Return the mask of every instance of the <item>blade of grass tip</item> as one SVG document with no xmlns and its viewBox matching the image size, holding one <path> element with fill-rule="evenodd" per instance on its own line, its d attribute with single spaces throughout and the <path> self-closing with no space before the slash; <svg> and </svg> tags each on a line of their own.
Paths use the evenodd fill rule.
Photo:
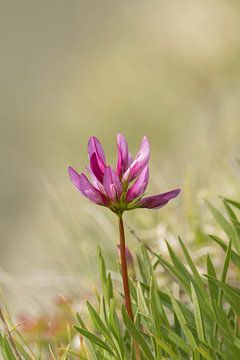
<svg viewBox="0 0 240 360">
<path fill-rule="evenodd" d="M 179 235 L 178 239 L 183 252 L 187 262 L 188 262 L 189 267 L 190 267 L 193 274 L 195 280 L 204 299 L 205 298 L 207 297 L 207 293 L 201 276 L 200 275 L 189 253 L 180 236 Z"/>
<path fill-rule="evenodd" d="M 112 274 L 108 273 L 107 278 L 107 297 L 108 305 L 110 305 L 110 301 L 114 298 L 113 290 L 113 286 L 112 282 L 111 275 Z"/>
<path fill-rule="evenodd" d="M 138 268 L 139 268 L 141 276 L 144 282 L 149 283 L 150 283 L 151 270 L 150 272 L 151 267 L 150 260 L 148 256 L 147 251 L 144 245 L 141 245 L 141 246 L 137 255 Z"/>
<path fill-rule="evenodd" d="M 79 323 L 82 328 L 87 329 L 87 328 L 81 317 L 79 313 L 77 311 L 76 316 Z"/>
<path fill-rule="evenodd" d="M 193 279 L 191 274 L 188 271 L 182 262 L 176 254 L 168 242 L 166 240 L 166 243 L 168 250 L 170 256 L 173 264 L 178 270 L 185 278 L 188 283 L 190 284 L 190 283 Z"/>
<path fill-rule="evenodd" d="M 105 298 L 103 294 L 100 295 L 99 310 L 99 314 L 102 319 L 104 319 L 104 320 L 107 324 L 107 312 Z"/>
<path fill-rule="evenodd" d="M 226 282 L 227 272 L 229 267 L 231 256 L 231 246 L 232 242 L 230 239 L 227 249 L 224 261 L 223 269 L 221 277 L 221 282 L 224 283 Z M 224 291 L 220 291 L 218 301 L 219 299 L 219 304 L 220 306 L 222 302 L 223 292 Z"/>
<path fill-rule="evenodd" d="M 224 198 L 225 202 L 229 203 L 230 204 L 236 208 L 240 210 L 240 202 L 238 202 L 234 200 L 228 198 Z"/>
<path fill-rule="evenodd" d="M 207 236 L 212 240 L 214 240 L 226 253 L 227 247 L 227 246 L 222 239 L 221 239 L 217 236 L 211 234 Z M 240 256 L 233 250 L 231 250 L 231 259 L 234 264 L 240 269 Z"/>
<path fill-rule="evenodd" d="M 94 344 L 107 351 L 110 355 L 114 355 L 114 353 L 113 352 L 105 342 L 95 335 L 87 330 L 79 327 L 78 326 L 74 326 L 77 331 L 82 335 L 87 338 Z"/>
<path fill-rule="evenodd" d="M 192 283 L 191 284 L 192 298 L 194 309 L 195 322 L 198 336 L 199 340 L 204 343 L 205 341 L 205 336 L 203 323 L 202 318 L 201 311 L 197 296 L 196 292 Z"/>
<path fill-rule="evenodd" d="M 218 287 L 208 276 L 208 284 L 209 292 L 212 303 L 213 303 L 213 300 L 217 300 L 218 298 Z M 207 274 L 211 277 L 217 278 L 216 272 L 211 259 L 208 253 L 207 255 Z"/>
<path fill-rule="evenodd" d="M 240 243 L 238 240 L 238 236 L 235 229 L 225 218 L 218 209 L 215 208 L 212 204 L 207 201 L 206 202 L 208 207 L 214 217 L 220 226 L 224 231 L 231 240 L 232 238 L 232 240 L 239 254 L 240 252 Z"/>
<path fill-rule="evenodd" d="M 240 223 L 235 213 L 225 200 L 223 200 L 223 203 L 228 214 L 230 220 L 235 228 L 239 238 L 240 236 Z"/>
<path fill-rule="evenodd" d="M 138 343 L 146 357 L 146 359 L 153 360 L 154 360 L 154 358 L 148 346 L 140 332 L 135 326 L 135 325 L 129 317 L 124 306 L 122 308 L 122 313 L 124 322 L 127 329 L 135 341 Z"/>
<path fill-rule="evenodd" d="M 97 249 L 98 255 L 99 264 L 100 272 L 100 276 L 102 287 L 103 292 L 105 297 L 107 298 L 107 274 L 105 262 L 103 257 L 102 254 L 100 246 L 99 245 Z"/>
</svg>

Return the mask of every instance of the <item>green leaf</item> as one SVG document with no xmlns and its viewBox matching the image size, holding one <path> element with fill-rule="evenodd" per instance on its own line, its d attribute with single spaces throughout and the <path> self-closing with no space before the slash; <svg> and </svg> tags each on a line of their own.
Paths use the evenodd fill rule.
<svg viewBox="0 0 240 360">
<path fill-rule="evenodd" d="M 234 200 L 226 198 L 224 198 L 224 201 L 230 204 L 236 208 L 240 210 L 240 203 Z"/>
<path fill-rule="evenodd" d="M 109 354 L 114 355 L 114 354 L 111 349 L 107 346 L 105 342 L 103 341 L 98 337 L 92 333 L 85 329 L 81 328 L 78 326 L 74 326 L 77 331 L 82 335 L 88 339 L 89 339 L 92 344 L 96 345 L 105 350 L 109 353 Z"/>
<path fill-rule="evenodd" d="M 161 339 L 157 337 L 154 337 L 157 342 L 162 349 L 170 356 L 171 360 L 179 360 L 179 355 L 176 353 L 174 351 L 169 344 L 168 344 Z"/>
<path fill-rule="evenodd" d="M 205 341 L 204 327 L 203 324 L 201 312 L 197 296 L 196 292 L 194 288 L 193 284 L 191 284 L 192 297 L 194 309 L 195 320 L 198 337 L 200 341 L 204 343 Z"/>
<path fill-rule="evenodd" d="M 227 248 L 226 255 L 224 260 L 223 273 L 222 271 L 221 281 L 224 282 L 226 281 L 226 277 L 230 262 L 231 256 L 231 247 L 232 241 L 230 240 Z"/>
<path fill-rule="evenodd" d="M 175 267 L 184 277 L 186 281 L 190 286 L 190 282 L 194 281 L 193 277 L 192 276 L 186 268 L 173 250 L 169 243 L 167 241 L 166 243 L 168 248 L 169 254 L 171 258 L 172 262 Z"/>
<path fill-rule="evenodd" d="M 146 359 L 154 360 L 154 358 L 148 346 L 140 332 L 136 327 L 135 325 L 129 317 L 124 306 L 122 308 L 122 313 L 124 322 L 126 326 L 126 327 L 134 339 L 140 346 L 146 357 Z"/>
<path fill-rule="evenodd" d="M 197 346 L 197 344 L 192 333 L 182 312 L 176 300 L 175 300 L 173 296 L 171 299 L 173 306 L 173 308 L 175 312 L 180 324 L 185 335 L 189 343 L 193 350 L 195 350 Z"/>
<path fill-rule="evenodd" d="M 197 349 L 198 352 L 202 355 L 204 359 L 209 360 L 214 360 L 214 358 L 208 353 L 210 352 L 208 352 L 200 345 Z"/>
<path fill-rule="evenodd" d="M 7 338 L 4 335 L 3 340 L 3 352 L 5 353 L 6 359 L 7 360 L 16 360 L 16 358 L 10 345 Z"/>
<path fill-rule="evenodd" d="M 212 261 L 208 253 L 207 255 L 207 272 L 209 276 L 208 279 L 208 286 L 211 299 L 212 304 L 213 303 L 215 299 L 216 300 L 218 299 L 218 295 L 219 291 L 218 292 L 218 287 L 215 282 L 214 283 L 211 279 L 211 277 L 217 278 L 214 266 L 213 265 Z"/>
<path fill-rule="evenodd" d="M 200 292 L 201 292 L 202 296 L 206 298 L 207 296 L 207 295 L 203 281 L 192 259 L 188 251 L 181 238 L 182 237 L 178 237 L 178 239 L 185 257 L 192 272 L 195 280 Z"/>
<path fill-rule="evenodd" d="M 240 236 L 240 223 L 235 213 L 232 209 L 228 204 L 226 200 L 223 200 L 223 203 L 225 207 L 228 214 L 230 220 L 235 228 L 238 235 L 239 238 Z"/>
<path fill-rule="evenodd" d="M 169 341 L 170 340 L 172 342 L 183 351 L 187 354 L 190 355 L 192 354 L 192 350 L 186 343 L 185 339 L 183 339 L 177 334 L 172 330 L 171 329 L 164 326 L 161 326 L 163 331 L 164 331 Z"/>
<path fill-rule="evenodd" d="M 123 335 L 122 337 L 120 326 L 115 308 L 115 303 L 113 299 L 110 304 L 109 313 L 109 317 L 108 321 L 109 327 L 111 331 L 119 346 L 122 355 L 123 357 L 125 350 L 124 351 Z"/>
<path fill-rule="evenodd" d="M 89 313 L 94 325 L 99 332 L 106 338 L 114 349 L 116 353 L 117 358 L 120 358 L 120 356 L 118 352 L 118 350 L 111 336 L 111 334 L 110 332 L 93 307 L 88 301 L 87 304 L 87 305 Z"/>
<path fill-rule="evenodd" d="M 156 337 L 161 338 L 161 328 L 160 323 L 161 325 L 161 320 L 157 304 L 156 289 L 156 283 L 154 277 L 152 276 L 150 288 L 150 299 L 149 303 L 153 320 L 153 323 L 154 333 Z M 162 355 L 162 350 L 158 343 L 156 347 L 155 345 L 155 350 L 156 354 L 155 358 L 157 359 L 161 359 Z"/>
<path fill-rule="evenodd" d="M 240 300 L 240 295 L 235 289 L 228 285 L 221 282 L 213 277 L 209 277 L 208 275 L 204 275 L 210 278 L 218 285 L 220 289 L 222 289 L 229 302 L 233 308 L 236 313 L 240 316 L 240 306 L 239 308 Z"/>
<path fill-rule="evenodd" d="M 218 236 L 212 235 L 207 235 L 213 240 L 225 251 L 227 250 L 227 246 L 222 239 L 221 240 Z M 240 257 L 236 252 L 232 250 L 231 253 L 231 259 L 234 264 L 240 269 Z"/>
<path fill-rule="evenodd" d="M 213 215 L 220 226 L 228 236 L 233 242 L 238 252 L 240 252 L 240 244 L 237 233 L 235 229 L 225 218 L 221 213 L 220 211 L 215 208 L 212 204 L 207 201 L 206 202 L 212 214 Z"/>
<path fill-rule="evenodd" d="M 146 303 L 145 298 L 139 281 L 137 284 L 137 300 L 138 310 L 142 315 L 147 316 L 149 315 L 149 312 L 148 307 Z"/>
<path fill-rule="evenodd" d="M 113 291 L 113 287 L 112 282 L 111 275 L 112 274 L 108 273 L 107 280 L 107 300 L 109 305 L 110 303 L 110 302 L 114 297 Z"/>
<path fill-rule="evenodd" d="M 104 259 L 102 255 L 101 249 L 98 245 L 97 251 L 98 249 L 98 256 L 100 272 L 100 277 L 102 286 L 102 290 L 104 295 L 107 300 L 108 297 L 107 282 L 107 276 L 106 267 Z"/>
<path fill-rule="evenodd" d="M 182 273 L 174 266 L 164 259 L 163 258 L 161 255 L 156 255 L 158 259 L 154 266 L 156 268 L 157 265 L 160 264 L 171 273 L 173 277 L 178 279 L 180 283 L 185 289 L 188 293 L 189 295 L 190 293 L 190 282 L 186 280 Z"/>
</svg>

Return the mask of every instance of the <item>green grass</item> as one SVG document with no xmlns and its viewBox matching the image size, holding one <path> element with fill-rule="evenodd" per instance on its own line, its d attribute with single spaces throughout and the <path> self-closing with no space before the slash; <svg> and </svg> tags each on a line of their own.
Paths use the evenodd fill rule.
<svg viewBox="0 0 240 360">
<path fill-rule="evenodd" d="M 86 313 L 71 314 L 73 310 L 70 306 L 62 310 L 72 315 L 68 317 L 68 333 L 59 338 L 54 335 L 45 342 L 41 339 L 37 342 L 36 338 L 24 340 L 21 334 L 21 327 L 14 327 L 11 323 L 6 312 L 4 312 L 14 343 L 22 359 L 64 359 L 127 360 L 139 358 L 153 360 L 168 359 L 223 360 L 240 358 L 240 287 L 238 286 L 240 270 L 240 223 L 239 218 L 240 202 L 224 198 L 222 201 L 225 212 L 208 203 L 208 208 L 222 232 L 221 238 L 218 234 L 203 234 L 205 241 L 214 244 L 216 252 L 211 254 L 206 253 L 201 264 L 201 272 L 193 259 L 193 254 L 185 244 L 184 238 L 178 238 L 179 246 L 177 250 L 167 242 L 168 256 L 164 256 L 155 249 L 148 248 L 142 243 L 134 257 L 134 270 L 129 280 L 133 310 L 135 315 L 134 323 L 130 319 L 125 310 L 121 286 L 118 281 L 112 281 L 112 274 L 108 272 L 101 250 L 98 250 L 98 255 L 101 284 L 101 291 L 96 290 L 96 298 L 93 304 L 87 302 Z M 4 328 L 0 334 L 0 347 L 1 355 L 4 360 L 18 360 L 8 334 Z M 72 344 L 78 333 L 81 345 L 78 349 Z M 220 250 L 223 254 L 221 266 L 214 265 L 219 261 Z M 136 346 L 141 353 L 140 358 L 136 356 Z M 164 275 L 165 280 L 163 284 L 160 278 Z M 174 287 L 179 290 L 174 292 Z"/>
</svg>

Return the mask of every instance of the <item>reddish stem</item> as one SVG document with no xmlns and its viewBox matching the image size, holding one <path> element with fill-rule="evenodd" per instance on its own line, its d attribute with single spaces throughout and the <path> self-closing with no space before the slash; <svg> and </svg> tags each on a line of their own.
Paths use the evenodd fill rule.
<svg viewBox="0 0 240 360">
<path fill-rule="evenodd" d="M 124 291 L 125 299 L 125 303 L 128 314 L 131 320 L 134 322 L 133 312 L 132 309 L 130 295 L 128 277 L 127 263 L 126 256 L 125 236 L 124 227 L 122 216 L 123 215 L 119 215 L 119 225 L 120 245 L 120 255 L 121 259 L 122 275 Z M 133 340 L 133 344 L 135 352 L 136 360 L 140 360 L 141 356 L 139 347 L 136 341 Z"/>
<path fill-rule="evenodd" d="M 125 303 L 128 314 L 131 320 L 134 321 L 132 308 L 131 303 L 129 287 L 128 278 L 128 274 L 126 256 L 125 238 L 124 227 L 122 216 L 123 215 L 119 215 L 119 226 L 120 246 L 120 252 L 121 262 L 122 274 L 123 284 L 125 299 Z"/>
</svg>

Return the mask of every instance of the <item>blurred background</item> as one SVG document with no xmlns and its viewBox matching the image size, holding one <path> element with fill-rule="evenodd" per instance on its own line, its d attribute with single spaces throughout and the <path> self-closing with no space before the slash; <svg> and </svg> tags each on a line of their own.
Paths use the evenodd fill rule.
<svg viewBox="0 0 240 360">
<path fill-rule="evenodd" d="M 149 192 L 160 192 L 176 187 L 183 187 L 182 196 L 161 212 L 137 211 L 127 215 L 127 222 L 146 239 L 160 241 L 171 228 L 174 235 L 188 230 L 182 224 L 183 218 L 194 227 L 195 205 L 204 202 L 204 196 L 235 195 L 239 177 L 238 159 L 240 150 L 240 20 L 240 3 L 235 0 L 221 0 L 85 1 L 77 0 L 5 1 L 0 1 L 0 37 L 1 41 L 0 92 L 1 123 L 0 144 L 1 173 L 0 208 L 1 245 L 0 258 L 0 285 L 13 313 L 17 314 L 22 311 L 37 312 L 49 305 L 57 293 L 76 295 L 83 301 L 93 289 L 97 275 L 96 244 L 100 243 L 111 267 L 116 267 L 117 251 L 116 218 L 105 209 L 94 206 L 76 192 L 68 178 L 67 168 L 70 164 L 81 172 L 87 162 L 86 146 L 89 136 L 96 135 L 102 142 L 110 163 L 116 162 L 116 133 L 120 132 L 127 136 L 132 153 L 136 153 L 143 134 L 149 136 L 152 152 Z M 131 246 L 135 247 L 135 240 L 127 233 Z"/>
</svg>

